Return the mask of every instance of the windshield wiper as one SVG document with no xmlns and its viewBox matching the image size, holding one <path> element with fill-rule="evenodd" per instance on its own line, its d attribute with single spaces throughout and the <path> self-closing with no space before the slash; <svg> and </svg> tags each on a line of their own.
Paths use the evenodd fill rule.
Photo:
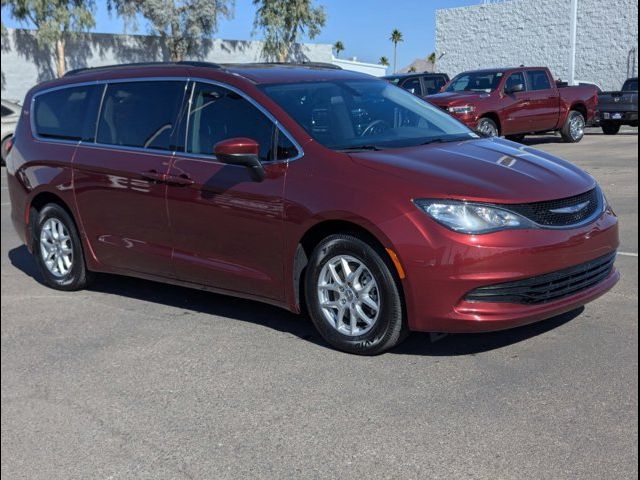
<svg viewBox="0 0 640 480">
<path fill-rule="evenodd" d="M 358 151 L 362 150 L 367 151 L 377 151 L 381 150 L 381 148 L 375 145 L 358 145 L 356 146 L 351 146 L 338 149 L 338 151 Z"/>
<path fill-rule="evenodd" d="M 470 136 L 458 136 L 454 137 L 449 137 L 451 138 L 442 137 L 431 139 L 420 144 L 421 145 L 427 145 L 435 143 L 447 143 L 461 141 L 474 139 L 476 137 Z"/>
</svg>

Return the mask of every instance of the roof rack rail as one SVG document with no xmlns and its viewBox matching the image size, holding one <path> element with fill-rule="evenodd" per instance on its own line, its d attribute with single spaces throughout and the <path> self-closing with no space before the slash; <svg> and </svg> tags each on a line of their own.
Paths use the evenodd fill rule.
<svg viewBox="0 0 640 480">
<path fill-rule="evenodd" d="M 342 67 L 331 63 L 324 62 L 304 61 L 298 62 L 256 62 L 242 63 L 224 64 L 221 66 L 238 67 L 238 68 L 245 67 L 258 67 L 265 66 L 263 67 L 274 66 L 308 67 L 315 68 L 323 68 L 337 70 L 342 70 Z"/>
<path fill-rule="evenodd" d="M 213 68 L 218 69 L 223 68 L 218 64 L 209 62 L 197 61 L 178 61 L 176 62 L 140 62 L 132 63 L 116 64 L 92 67 L 86 67 L 69 70 L 64 76 L 70 76 L 82 73 L 129 67 L 142 67 L 165 66 L 169 65 L 188 66 Z"/>
</svg>

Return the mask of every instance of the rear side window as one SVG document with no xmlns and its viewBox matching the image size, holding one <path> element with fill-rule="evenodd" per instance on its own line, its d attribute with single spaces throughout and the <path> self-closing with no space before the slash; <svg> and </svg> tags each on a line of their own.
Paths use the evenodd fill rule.
<svg viewBox="0 0 640 480">
<path fill-rule="evenodd" d="M 1 116 L 4 117 L 8 116 L 14 113 L 13 112 L 13 111 L 3 105 L 1 107 Z"/>
<path fill-rule="evenodd" d="M 140 81 L 138 82 L 113 83 L 108 85 L 102 103 L 97 138 L 97 142 L 103 144 L 163 150 L 176 150 L 177 122 L 184 99 L 185 89 L 185 81 Z"/>
<path fill-rule="evenodd" d="M 221 141 L 233 138 L 243 137 L 250 138 L 258 142 L 260 149 L 259 156 L 261 161 L 270 161 L 276 159 L 273 151 L 275 128 L 274 123 L 252 104 L 240 95 L 225 88 L 213 85 L 197 83 L 194 90 L 189 121 L 189 128 L 187 144 L 187 152 L 198 154 L 213 155 L 215 145 Z M 286 147 L 281 151 L 284 155 Z"/>
<path fill-rule="evenodd" d="M 534 91 L 551 89 L 551 84 L 548 76 L 546 72 L 541 70 L 534 70 L 532 71 L 527 71 L 529 89 Z"/>
<path fill-rule="evenodd" d="M 623 91 L 628 92 L 638 91 L 638 79 L 630 79 L 625 82 L 625 83 L 623 87 Z"/>
<path fill-rule="evenodd" d="M 34 107 L 33 118 L 36 134 L 41 137 L 76 141 L 83 140 L 93 140 L 95 125 L 98 92 L 99 88 L 95 85 L 65 88 L 37 95 L 34 100 Z"/>
</svg>

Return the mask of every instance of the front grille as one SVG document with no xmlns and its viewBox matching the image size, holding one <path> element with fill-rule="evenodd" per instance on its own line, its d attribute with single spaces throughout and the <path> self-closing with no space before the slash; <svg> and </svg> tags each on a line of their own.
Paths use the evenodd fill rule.
<svg viewBox="0 0 640 480">
<path fill-rule="evenodd" d="M 601 208 L 601 197 L 597 188 L 595 188 L 590 191 L 580 195 L 568 198 L 557 200 L 524 204 L 518 204 L 505 206 L 506 208 L 525 217 L 542 226 L 559 227 L 570 226 L 582 223 L 596 214 Z M 580 204 L 586 204 L 582 209 L 576 212 L 563 213 L 553 211 L 556 210 L 569 208 L 582 205 Z"/>
<path fill-rule="evenodd" d="M 596 285 L 606 279 L 612 272 L 616 256 L 616 252 L 578 266 L 539 276 L 513 282 L 498 284 L 477 288 L 466 295 L 466 301 L 501 303 L 530 304 L 530 305 L 546 303 L 576 294 Z"/>
</svg>

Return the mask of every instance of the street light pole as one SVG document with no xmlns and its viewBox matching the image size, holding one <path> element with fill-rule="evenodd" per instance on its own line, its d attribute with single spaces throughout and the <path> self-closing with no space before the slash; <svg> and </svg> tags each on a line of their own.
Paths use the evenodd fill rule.
<svg viewBox="0 0 640 480">
<path fill-rule="evenodd" d="M 576 67 L 577 32 L 578 10 L 578 0 L 571 0 L 570 34 L 570 41 L 571 43 L 570 48 L 569 71 L 569 85 L 575 85 Z"/>
</svg>

